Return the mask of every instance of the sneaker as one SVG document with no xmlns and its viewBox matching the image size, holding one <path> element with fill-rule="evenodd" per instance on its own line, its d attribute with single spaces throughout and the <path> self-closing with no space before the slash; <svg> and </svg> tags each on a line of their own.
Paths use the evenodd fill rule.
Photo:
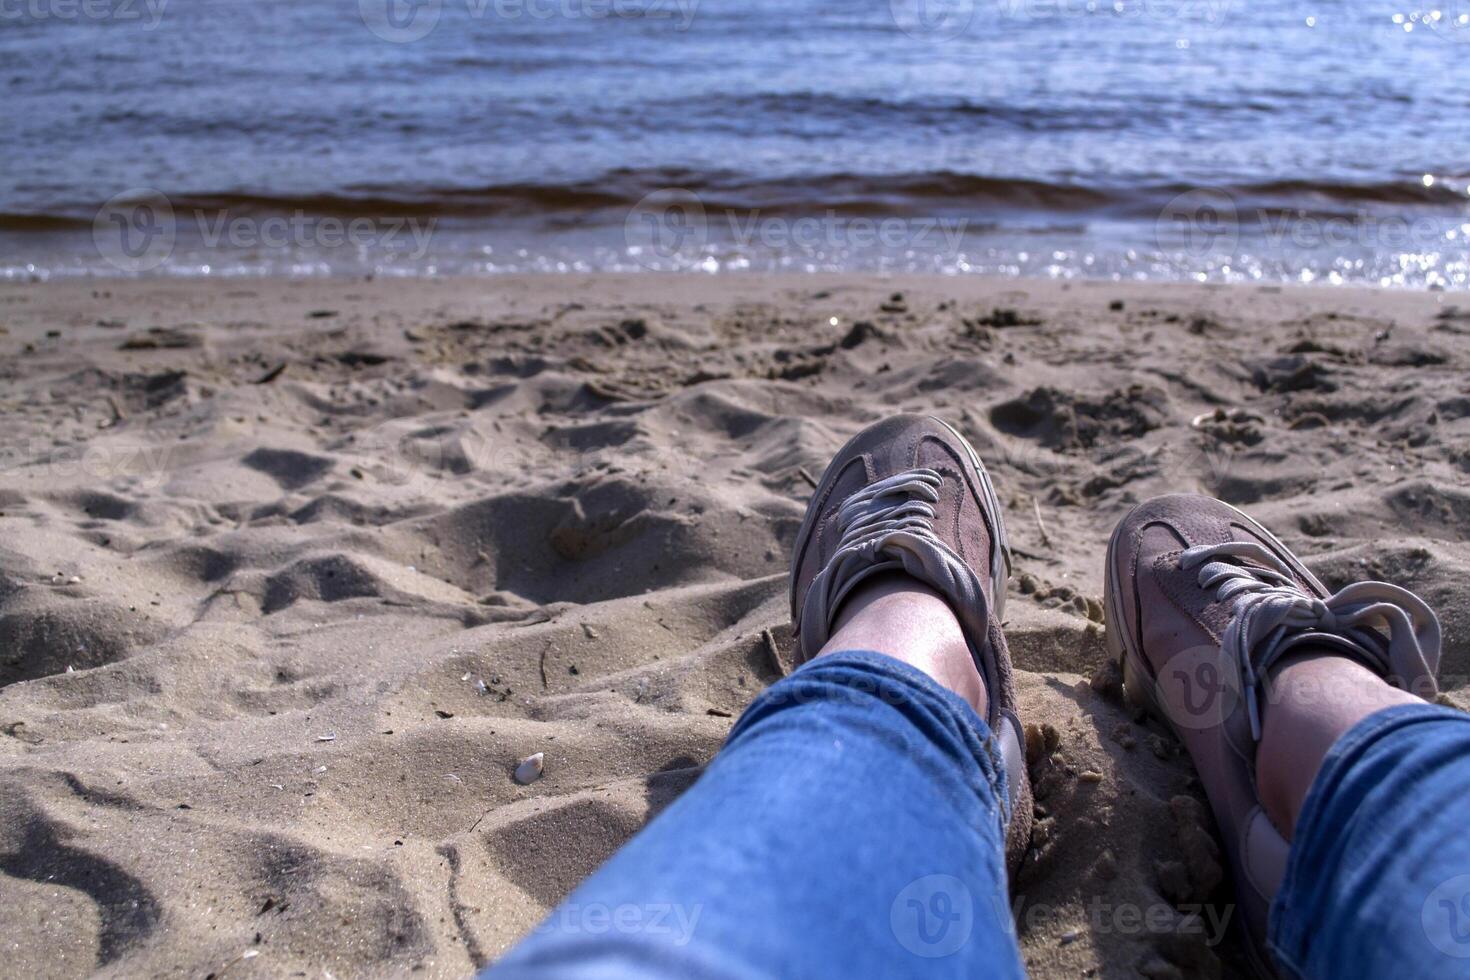
<svg viewBox="0 0 1470 980">
<path fill-rule="evenodd" d="M 836 454 L 816 488 L 795 544 L 790 607 L 797 640 L 796 661 L 810 660 L 827 642 L 843 601 L 863 580 L 892 570 L 909 575 L 945 597 L 959 621 L 987 691 L 989 724 L 1007 780 L 1007 861 L 1013 875 L 1028 845 L 1033 814 L 1022 727 L 1018 718 L 1010 658 L 1000 626 L 1010 563 L 1000 506 L 988 476 L 975 451 L 953 427 L 936 418 L 900 414 L 864 429 Z"/>
<path fill-rule="evenodd" d="M 1144 502 L 1125 517 L 1113 534 L 1107 555 L 1105 593 L 1108 648 L 1121 665 L 1126 699 L 1135 710 L 1150 713 L 1169 725 L 1189 750 L 1215 816 L 1232 868 L 1248 953 L 1259 973 L 1273 974 L 1266 939 L 1269 908 L 1284 876 L 1290 845 L 1262 807 L 1256 787 L 1256 757 L 1271 668 L 1302 647 L 1342 654 L 1419 697 L 1435 697 L 1441 631 L 1434 613 L 1412 592 L 1381 582 L 1357 583 L 1332 594 L 1265 528 L 1228 504 L 1203 496 L 1171 495 Z"/>
</svg>

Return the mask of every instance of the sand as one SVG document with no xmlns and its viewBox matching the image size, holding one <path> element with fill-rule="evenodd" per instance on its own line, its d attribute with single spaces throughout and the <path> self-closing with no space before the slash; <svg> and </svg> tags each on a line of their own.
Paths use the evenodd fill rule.
<svg viewBox="0 0 1470 980">
<path fill-rule="evenodd" d="M 1100 606 L 1103 550 L 1114 523 L 1139 499 L 1174 489 L 1211 491 L 1268 522 L 1331 584 L 1378 574 L 1421 591 L 1443 614 L 1448 699 L 1466 707 L 1470 672 L 1470 317 L 1443 294 L 1300 288 L 1082 284 L 982 280 L 643 276 L 474 280 L 68 282 L 0 285 L 0 908 L 7 910 L 0 969 L 5 976 L 459 976 L 496 957 L 701 771 L 744 706 L 783 669 L 790 647 L 784 577 L 810 485 L 832 451 L 863 424 L 898 409 L 942 413 L 975 443 L 997 481 L 1016 554 L 1007 624 L 1028 722 L 1040 820 L 1016 893 L 1023 953 L 1035 977 L 1234 975 L 1240 966 L 1234 942 L 1186 912 L 1207 901 L 1215 917 L 1231 911 L 1200 790 L 1172 738 L 1125 713 L 1105 662 Z M 545 775 L 526 786 L 511 778 L 518 762 L 541 752 Z"/>
</svg>

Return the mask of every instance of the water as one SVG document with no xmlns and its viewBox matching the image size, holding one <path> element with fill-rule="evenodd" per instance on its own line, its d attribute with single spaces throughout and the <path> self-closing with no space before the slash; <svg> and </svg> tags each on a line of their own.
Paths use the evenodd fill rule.
<svg viewBox="0 0 1470 980">
<path fill-rule="evenodd" d="M 0 5 L 0 128 L 7 148 L 0 178 L 0 277 L 84 274 L 396 274 L 614 269 L 906 270 L 1132 278 L 1362 282 L 1415 286 L 1470 286 L 1470 0 L 1444 0 L 1435 13 L 1392 2 L 1249 0 L 828 0 L 5 0 Z"/>
</svg>

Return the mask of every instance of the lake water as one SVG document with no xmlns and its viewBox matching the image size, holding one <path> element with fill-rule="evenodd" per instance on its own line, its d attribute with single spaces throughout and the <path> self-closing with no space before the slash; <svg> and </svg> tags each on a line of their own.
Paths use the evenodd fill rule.
<svg viewBox="0 0 1470 980">
<path fill-rule="evenodd" d="M 90 274 L 397 274 L 616 269 L 894 270 L 1167 279 L 1331 281 L 1462 287 L 1470 282 L 1470 0 L 1417 9 L 1400 3 L 1233 0 L 497 0 L 0 0 L 0 278 Z"/>
</svg>

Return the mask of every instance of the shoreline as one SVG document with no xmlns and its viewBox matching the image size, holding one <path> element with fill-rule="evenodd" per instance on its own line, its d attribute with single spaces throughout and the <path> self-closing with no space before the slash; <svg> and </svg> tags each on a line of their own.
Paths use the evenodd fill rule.
<svg viewBox="0 0 1470 980">
<path fill-rule="evenodd" d="M 163 283 L 192 282 L 221 284 L 276 281 L 342 283 L 382 280 L 440 282 L 533 279 L 575 279 L 665 277 L 713 280 L 725 278 L 790 279 L 817 278 L 874 280 L 965 281 L 1171 287 L 1385 290 L 1443 295 L 1470 295 L 1470 284 L 1446 284 L 1428 279 L 1396 282 L 1337 277 L 1303 268 L 1293 275 L 1217 278 L 1212 271 L 1094 275 L 1072 269 L 1052 273 L 1037 265 L 1017 272 L 1014 267 L 996 268 L 993 259 L 980 269 L 914 269 L 883 266 L 843 268 L 777 268 L 722 264 L 714 270 L 691 262 L 676 268 L 642 267 L 627 259 L 629 266 L 598 269 L 523 268 L 469 269 L 457 266 L 449 271 L 425 271 L 421 268 L 357 270 L 286 271 L 280 268 L 201 272 L 177 270 L 164 273 L 124 274 L 113 271 L 77 270 L 36 272 L 17 266 L 0 271 L 0 287 L 64 284 Z M 565 258 L 542 256 L 551 265 L 570 264 Z"/>
<path fill-rule="evenodd" d="M 1441 305 L 1452 305 L 1456 299 L 1470 298 L 1470 289 L 1349 282 L 1237 281 L 1079 278 L 981 273 L 933 273 L 901 271 L 831 271 L 731 269 L 713 273 L 694 270 L 643 270 L 616 271 L 466 272 L 412 274 L 340 272 L 300 275 L 272 272 L 231 275 L 217 274 L 70 275 L 50 279 L 0 280 L 0 291 L 33 289 L 150 291 L 181 287 L 206 291 L 266 284 L 296 288 L 335 288 L 409 285 L 414 290 L 441 287 L 508 285 L 519 290 L 535 283 L 571 284 L 580 290 L 599 284 L 631 287 L 641 282 L 708 283 L 716 295 L 725 295 L 724 281 L 796 288 L 860 287 L 947 290 L 962 298 L 1016 290 L 1059 291 L 1116 289 L 1128 294 L 1232 291 L 1356 297 L 1381 293 L 1397 296 L 1419 296 Z"/>
</svg>

